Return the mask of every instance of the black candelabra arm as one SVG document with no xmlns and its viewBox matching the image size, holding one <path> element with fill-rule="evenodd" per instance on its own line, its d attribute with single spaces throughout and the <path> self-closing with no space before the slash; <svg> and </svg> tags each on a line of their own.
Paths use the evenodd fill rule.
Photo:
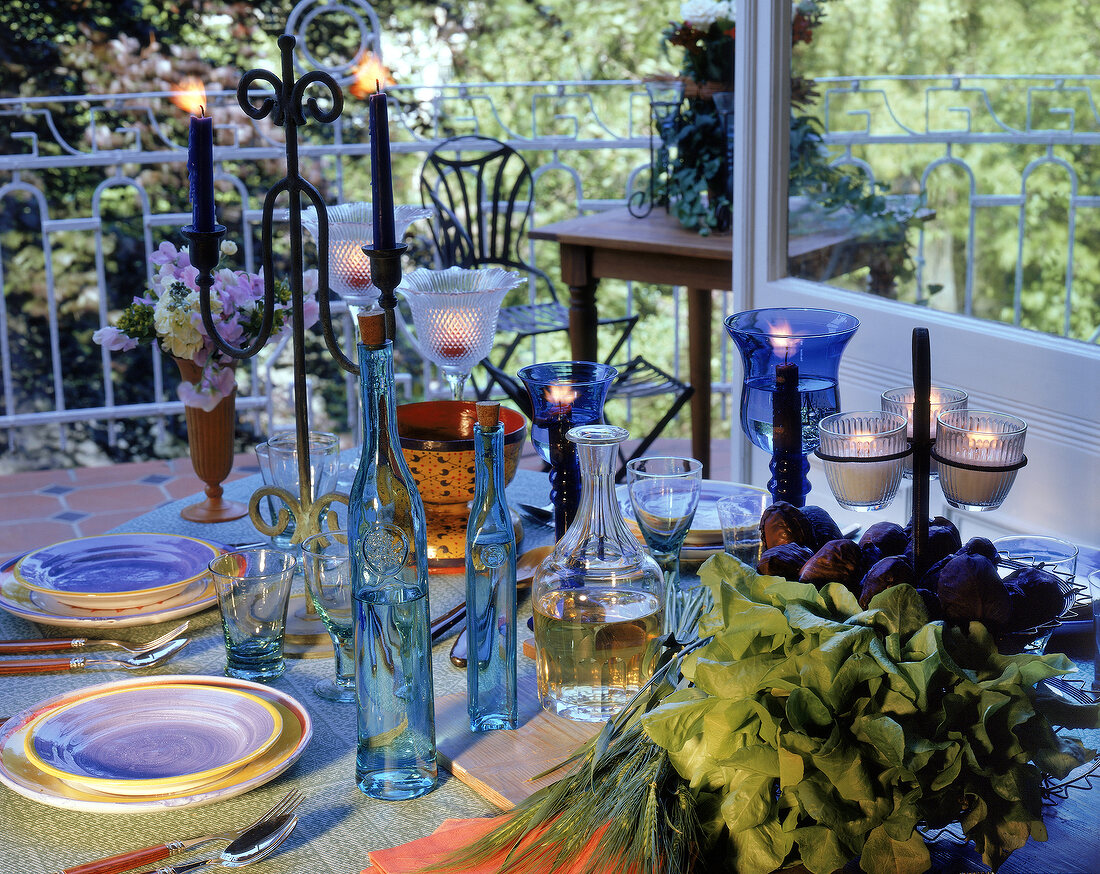
<svg viewBox="0 0 1100 874">
<path fill-rule="evenodd" d="M 930 435 L 931 394 L 931 374 L 929 333 L 927 327 L 915 327 L 912 334 L 912 354 L 914 401 L 913 405 L 912 472 L 912 533 L 914 569 L 918 577 L 927 569 L 924 564 L 927 551 L 930 496 L 930 453 L 933 441 Z"/>
</svg>

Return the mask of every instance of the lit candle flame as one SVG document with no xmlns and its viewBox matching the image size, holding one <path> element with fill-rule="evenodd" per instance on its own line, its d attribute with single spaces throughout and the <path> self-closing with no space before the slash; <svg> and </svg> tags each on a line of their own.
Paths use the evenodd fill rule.
<svg viewBox="0 0 1100 874">
<path fill-rule="evenodd" d="M 200 116 L 206 114 L 205 110 L 207 106 L 205 88 L 203 83 L 200 79 L 193 77 L 188 77 L 181 84 L 179 89 L 172 94 L 171 99 L 176 106 L 194 116 Z"/>
<path fill-rule="evenodd" d="M 389 68 L 383 65 L 377 55 L 367 52 L 351 72 L 353 79 L 348 88 L 349 92 L 354 96 L 360 99 L 365 99 L 379 90 L 396 83 Z"/>
<path fill-rule="evenodd" d="M 772 325 L 768 333 L 770 339 L 775 348 L 783 350 L 784 354 L 784 364 L 788 362 L 789 357 L 792 352 L 796 352 L 798 348 L 798 343 L 796 338 L 792 336 L 792 328 L 789 322 L 781 321 Z"/>
<path fill-rule="evenodd" d="M 440 355 L 447 359 L 458 360 L 467 356 L 470 350 L 469 338 L 479 335 L 478 329 L 477 318 L 475 314 L 464 310 L 454 310 L 445 314 L 445 319 L 437 336 L 437 349 Z"/>
<path fill-rule="evenodd" d="M 571 410 L 572 404 L 576 397 L 576 393 L 569 385 L 549 385 L 545 391 L 545 399 L 551 407 L 560 409 L 563 413 Z"/>
</svg>

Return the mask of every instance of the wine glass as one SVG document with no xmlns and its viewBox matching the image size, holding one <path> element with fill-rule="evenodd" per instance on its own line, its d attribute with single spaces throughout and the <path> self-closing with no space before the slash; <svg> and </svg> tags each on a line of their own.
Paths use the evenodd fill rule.
<svg viewBox="0 0 1100 874">
<path fill-rule="evenodd" d="M 635 518 L 647 545 L 664 574 L 666 590 L 665 631 L 677 629 L 682 597 L 680 590 L 680 552 L 699 503 L 702 479 L 702 463 L 696 459 L 675 457 L 647 457 L 630 460 L 627 465 L 627 486 Z"/>
<path fill-rule="evenodd" d="M 335 660 L 335 677 L 319 682 L 314 688 L 314 692 L 324 699 L 339 702 L 352 702 L 356 701 L 355 682 L 354 626 L 352 607 L 351 574 L 346 530 L 321 532 L 308 538 L 302 544 L 302 558 L 306 590 L 333 641 Z"/>
<path fill-rule="evenodd" d="M 488 355 L 493 343 L 500 306 L 505 295 L 524 280 L 520 274 L 498 268 L 469 269 L 452 267 L 445 270 L 417 269 L 406 275 L 397 290 L 408 301 L 416 334 L 414 340 L 422 355 L 441 369 L 450 385 L 454 400 L 461 400 L 464 384 L 474 365 Z"/>
</svg>

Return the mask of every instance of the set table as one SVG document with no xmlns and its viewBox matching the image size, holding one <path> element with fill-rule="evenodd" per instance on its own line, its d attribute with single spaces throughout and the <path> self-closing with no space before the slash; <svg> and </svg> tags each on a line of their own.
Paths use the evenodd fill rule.
<svg viewBox="0 0 1100 874">
<path fill-rule="evenodd" d="M 355 705 L 335 704 L 316 697 L 311 688 L 334 670 L 331 658 L 288 660 L 287 671 L 270 685 L 293 696 L 306 707 L 313 721 L 313 738 L 302 756 L 290 769 L 271 782 L 239 796 L 205 806 L 146 814 L 96 814 L 64 810 L 29 800 L 0 785 L 0 873 L 48 874 L 66 866 L 172 839 L 213 833 L 250 822 L 293 787 L 307 793 L 296 830 L 274 856 L 254 866 L 258 874 L 351 874 L 367 866 L 367 851 L 410 841 L 430 833 L 446 818 L 486 816 L 498 812 L 487 800 L 441 768 L 439 788 L 418 800 L 386 803 L 365 797 L 354 784 Z M 1001 870 L 1010 874 L 1040 871 L 1089 872 L 1100 855 L 1100 796 L 1076 789 L 1048 813 L 1049 843 L 1032 843 L 1014 854 Z M 116 670 L 0 677 L 0 715 L 9 715 L 37 702 L 82 687 L 142 675 Z M 190 645 L 165 665 L 143 673 L 159 675 L 190 674 L 221 676 L 225 659 L 219 613 L 213 608 L 190 616 Z M 119 531 L 160 531 L 196 536 L 229 544 L 258 540 L 249 520 L 202 526 L 179 519 L 179 510 L 195 497 L 164 506 L 120 526 Z M 433 666 L 437 697 L 465 689 L 465 673 L 450 664 L 448 657 L 453 638 L 448 636 L 434 647 Z M 520 469 L 507 492 L 511 503 L 545 504 L 548 484 L 545 474 Z M 441 573 L 431 577 L 432 615 L 439 615 L 464 597 L 462 576 Z M 936 845 L 937 871 L 985 871 L 973 854 L 942 838 Z M 35 626 L 0 610 L 0 638 L 71 635 L 72 630 Z M 1068 649 L 1091 680 L 1091 634 L 1056 637 L 1052 649 Z M 115 637 L 141 642 L 167 630 L 169 623 L 149 628 L 90 629 L 90 636 Z M 244 501 L 261 482 L 258 475 L 227 484 L 227 497 Z M 527 524 L 520 551 L 551 541 L 552 530 Z M 533 662 L 520 655 L 520 671 L 533 674 Z M 521 601 L 521 623 L 530 607 L 527 597 Z M 1099 731 L 1088 742 L 1100 743 Z"/>
</svg>

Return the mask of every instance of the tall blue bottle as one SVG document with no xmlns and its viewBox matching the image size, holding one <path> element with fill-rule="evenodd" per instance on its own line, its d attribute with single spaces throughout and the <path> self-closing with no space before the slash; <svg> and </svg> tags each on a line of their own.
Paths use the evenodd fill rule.
<svg viewBox="0 0 1100 874">
<path fill-rule="evenodd" d="M 385 337 L 384 316 L 380 313 L 359 315 L 360 343 L 358 347 L 363 427 L 362 455 L 349 498 L 348 535 L 354 602 L 357 720 L 356 780 L 361 792 L 384 801 L 416 798 L 434 788 L 437 782 L 433 683 L 429 624 L 426 525 L 422 501 L 400 448 L 396 421 L 392 345 Z"/>
<path fill-rule="evenodd" d="M 475 489 L 467 530 L 466 558 L 467 666 L 468 710 L 471 730 L 515 729 L 517 725 L 516 543 L 511 517 L 504 498 L 504 429 L 499 420 L 499 403 L 480 401 L 477 405 L 477 422 L 474 427 Z"/>
</svg>

